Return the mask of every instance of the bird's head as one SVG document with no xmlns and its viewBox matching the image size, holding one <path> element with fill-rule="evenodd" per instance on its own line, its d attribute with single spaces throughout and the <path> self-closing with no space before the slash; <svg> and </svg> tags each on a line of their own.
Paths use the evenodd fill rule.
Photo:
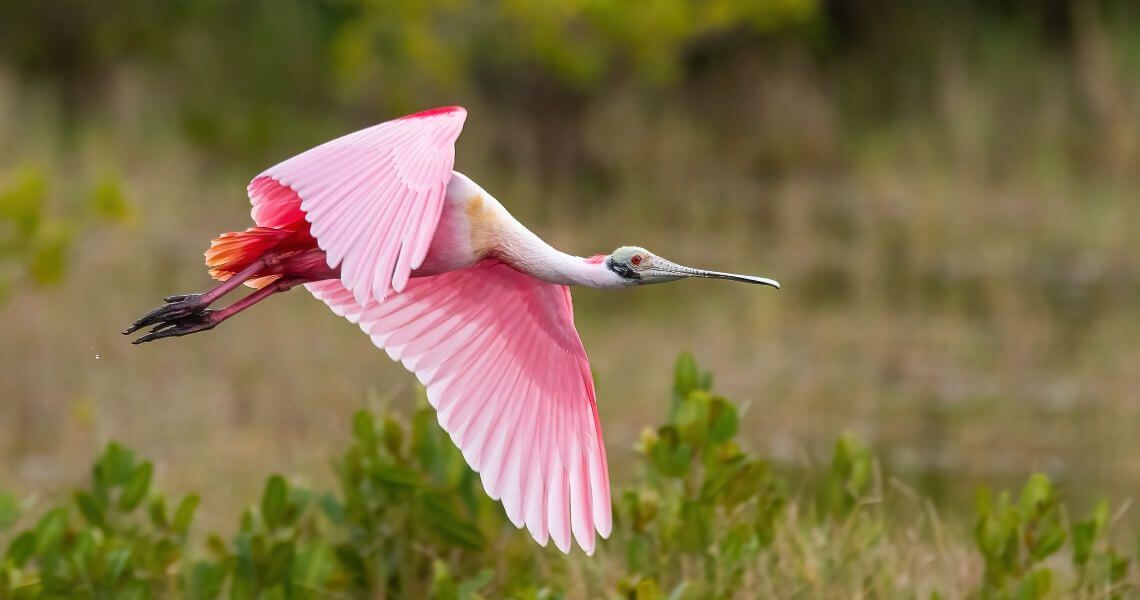
<svg viewBox="0 0 1140 600">
<path fill-rule="evenodd" d="M 631 246 L 624 246 L 617 249 L 604 260 L 605 267 L 620 278 L 622 283 L 628 286 L 667 282 L 688 278 L 711 278 L 765 285 L 777 288 L 781 286 L 775 279 L 705 270 L 683 266 L 658 256 L 643 248 Z"/>
</svg>

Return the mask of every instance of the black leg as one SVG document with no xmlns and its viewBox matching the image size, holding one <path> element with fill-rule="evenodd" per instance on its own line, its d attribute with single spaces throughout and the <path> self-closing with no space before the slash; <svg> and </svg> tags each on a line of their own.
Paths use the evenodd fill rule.
<svg viewBox="0 0 1140 600">
<path fill-rule="evenodd" d="M 160 323 L 169 323 L 205 312 L 209 305 L 254 276 L 264 268 L 264 261 L 259 259 L 241 271 L 207 292 L 200 294 L 188 294 L 168 296 L 163 300 L 167 303 L 148 312 L 138 319 L 122 333 L 129 335 L 143 328 Z"/>
<path fill-rule="evenodd" d="M 186 314 L 176 313 L 177 316 L 147 322 L 154 325 L 150 332 L 132 341 L 135 345 L 170 337 L 177 337 L 212 329 L 222 322 L 265 299 L 275 294 L 288 290 L 305 281 L 299 279 L 279 279 L 242 298 L 226 308 L 218 310 L 207 310 L 203 308 L 197 311 Z M 132 326 L 131 332 L 140 328 Z"/>
</svg>

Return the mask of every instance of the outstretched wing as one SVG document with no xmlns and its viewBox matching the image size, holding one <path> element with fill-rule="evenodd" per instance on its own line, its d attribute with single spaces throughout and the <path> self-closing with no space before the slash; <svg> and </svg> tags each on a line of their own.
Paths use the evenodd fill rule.
<svg viewBox="0 0 1140 600">
<path fill-rule="evenodd" d="M 392 291 L 400 292 L 407 285 L 411 272 L 423 264 L 443 208 L 445 192 L 454 164 L 454 144 L 466 119 L 466 109 L 446 106 L 383 123 L 337 138 L 277 164 L 253 179 L 248 187 L 254 222 L 263 227 L 283 227 L 302 217 L 311 223 L 311 233 L 326 254 L 329 268 L 340 266 L 341 280 L 361 305 L 372 299 L 383 300 Z"/>
<path fill-rule="evenodd" d="M 498 261 L 488 260 L 463 270 L 411 280 L 404 291 L 381 302 L 357 303 L 349 290 L 334 279 L 305 286 L 336 313 L 359 325 L 375 344 L 414 373 L 426 387 L 428 399 L 436 409 L 439 423 L 450 435 L 493 499 L 500 499 L 510 520 L 518 527 L 526 526 L 534 538 L 544 546 L 549 536 L 558 548 L 568 552 L 571 534 L 588 554 L 595 548 L 594 530 L 608 538 L 612 523 L 608 470 L 596 407 L 594 386 L 586 354 L 574 326 L 569 288 L 535 280 Z"/>
</svg>

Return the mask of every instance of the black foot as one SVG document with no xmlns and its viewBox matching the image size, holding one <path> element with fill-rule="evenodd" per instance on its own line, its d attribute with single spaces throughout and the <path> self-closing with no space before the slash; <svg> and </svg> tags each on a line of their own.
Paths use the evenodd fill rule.
<svg viewBox="0 0 1140 600">
<path fill-rule="evenodd" d="M 158 323 L 146 334 L 132 341 L 135 345 L 170 337 L 176 337 L 209 330 L 214 328 L 219 322 L 214 316 L 214 311 L 203 310 L 188 315 L 162 321 Z"/>
<path fill-rule="evenodd" d="M 206 303 L 201 300 L 201 294 L 187 294 L 165 297 L 165 304 L 150 311 L 134 322 L 130 327 L 123 331 L 123 335 L 129 335 L 145 327 L 164 322 L 169 322 L 192 315 L 205 312 Z"/>
</svg>

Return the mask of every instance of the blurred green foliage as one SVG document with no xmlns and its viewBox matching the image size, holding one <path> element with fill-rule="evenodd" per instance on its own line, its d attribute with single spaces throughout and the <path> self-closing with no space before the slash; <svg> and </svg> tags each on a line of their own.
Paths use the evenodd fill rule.
<svg viewBox="0 0 1140 600">
<path fill-rule="evenodd" d="M 26 501 L 0 493 L 0 536 L 9 540 L 0 571 L 0 598 L 307 598 L 312 597 L 561 598 L 569 594 L 638 599 L 733 598 L 773 573 L 792 580 L 792 589 L 817 589 L 829 569 L 850 569 L 852 564 L 834 564 L 821 571 L 797 568 L 813 537 L 844 545 L 842 553 L 873 552 L 876 547 L 894 544 L 888 510 L 870 503 L 872 456 L 850 436 L 839 440 L 830 469 L 819 485 L 820 511 L 799 512 L 784 478 L 737 445 L 737 406 L 711 391 L 690 355 L 675 365 L 677 409 L 664 425 L 646 431 L 638 448 L 642 470 L 616 497 L 614 534 L 595 557 L 565 556 L 537 546 L 525 532 L 514 530 L 438 425 L 422 396 L 409 422 L 394 414 L 360 411 L 353 419 L 350 447 L 336 463 L 338 489 L 320 493 L 275 474 L 267 480 L 260 501 L 243 512 L 238 531 L 229 541 L 211 534 L 198 544 L 192 525 L 199 498 L 190 493 L 171 506 L 154 485 L 154 465 L 112 442 L 94 464 L 89 487 L 74 492 L 71 503 L 38 508 L 35 522 L 25 520 Z M 973 594 L 985 598 L 1043 598 L 1062 590 L 1094 597 L 1122 597 L 1137 590 L 1129 579 L 1130 559 L 1118 554 L 1109 541 L 1110 515 L 1104 502 L 1086 520 L 1069 523 L 1066 507 L 1047 476 L 1034 474 L 1015 503 L 1009 493 L 980 492 L 975 539 L 985 572 Z M 1056 569 L 1049 558 L 1068 553 L 1073 569 Z M 875 590 L 878 573 L 856 574 L 868 591 Z M 957 597 L 966 590 L 942 590 Z"/>
<path fill-rule="evenodd" d="M 586 95 L 603 91 L 621 76 L 658 84 L 676 79 L 688 43 L 723 34 L 764 34 L 812 24 L 818 12 L 818 0 L 668 0 L 645 5 L 607 0 L 564 0 L 553 4 L 512 0 L 451 0 L 444 2 L 349 0 L 288 0 L 240 2 L 178 0 L 156 3 L 137 0 L 116 1 L 114 10 L 76 0 L 17 3 L 0 22 L 0 58 L 28 78 L 46 81 L 56 90 L 62 105 L 73 115 L 99 103 L 116 69 L 128 64 L 176 94 L 175 110 L 187 136 L 201 145 L 239 155 L 261 152 L 319 120 L 312 108 L 333 106 L 387 115 L 421 109 L 432 99 L 478 92 L 529 111 L 555 114 L 581 105 Z M 225 82 L 226 98 L 219 98 L 216 86 Z"/>
<path fill-rule="evenodd" d="M 77 206 L 69 206 L 67 210 L 61 210 L 49 201 L 57 196 L 44 170 L 26 164 L 0 176 L 0 303 L 15 285 L 23 283 L 50 284 L 60 282 L 66 270 L 69 252 L 77 233 L 101 222 L 123 222 L 130 218 L 133 210 L 117 178 L 103 177 L 82 194 Z"/>
</svg>

